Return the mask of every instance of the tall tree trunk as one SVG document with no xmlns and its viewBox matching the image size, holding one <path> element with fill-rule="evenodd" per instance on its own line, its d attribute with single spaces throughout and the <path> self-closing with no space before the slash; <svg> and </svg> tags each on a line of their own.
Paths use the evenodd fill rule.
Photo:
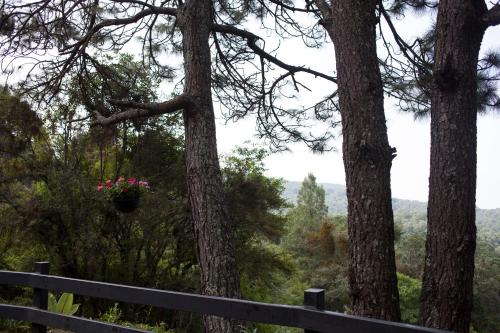
<svg viewBox="0 0 500 333">
<path fill-rule="evenodd" d="M 484 32 L 480 16 L 487 10 L 484 1 L 470 0 L 440 0 L 439 5 L 434 66 L 434 85 L 431 104 L 431 149 L 426 254 L 421 301 L 421 320 L 423 325 L 460 332 L 468 332 L 471 318 L 474 265 L 474 256 L 476 240 L 475 212 L 476 170 L 476 124 L 477 106 L 476 102 L 478 53 Z"/>
<path fill-rule="evenodd" d="M 384 111 L 383 90 L 376 48 L 376 0 L 334 0 L 331 5 L 331 16 L 324 21 L 325 27 L 334 43 L 343 134 L 343 155 L 346 178 L 348 206 L 348 227 L 350 242 L 350 256 L 349 279 L 352 301 L 352 311 L 357 315 L 396 321 L 400 320 L 399 299 L 395 264 L 393 216 L 391 199 L 390 172 L 395 150 L 389 146 Z"/>
<path fill-rule="evenodd" d="M 228 297 L 240 297 L 239 277 L 236 265 L 230 227 L 224 200 L 223 186 L 217 151 L 215 120 L 211 92 L 211 57 L 209 45 L 209 38 L 212 21 L 212 4 L 210 0 L 187 0 L 178 18 L 183 37 L 183 48 L 185 75 L 185 91 L 194 101 L 195 106 L 185 112 L 184 118 L 185 124 L 186 158 L 188 192 L 197 249 L 197 254 L 201 272 L 201 290 L 203 294 Z M 211 316 L 204 317 L 205 332 L 232 332 L 236 330 L 234 322 Z"/>
</svg>

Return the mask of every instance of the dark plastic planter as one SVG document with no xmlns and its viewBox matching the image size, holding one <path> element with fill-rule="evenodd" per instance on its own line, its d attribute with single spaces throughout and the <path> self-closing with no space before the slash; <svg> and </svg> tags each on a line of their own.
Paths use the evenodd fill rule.
<svg viewBox="0 0 500 333">
<path fill-rule="evenodd" d="M 129 213 L 135 210 L 139 207 L 140 201 L 140 197 L 139 195 L 135 195 L 133 196 L 120 196 L 113 198 L 113 203 L 116 209 L 117 210 L 124 213 Z"/>
</svg>

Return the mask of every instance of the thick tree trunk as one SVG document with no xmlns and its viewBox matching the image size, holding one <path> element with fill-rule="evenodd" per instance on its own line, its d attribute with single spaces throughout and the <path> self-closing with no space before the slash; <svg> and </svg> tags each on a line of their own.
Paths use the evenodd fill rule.
<svg viewBox="0 0 500 333">
<path fill-rule="evenodd" d="M 221 173 L 217 153 L 215 120 L 211 92 L 211 56 L 209 46 L 209 37 L 212 19 L 211 0 L 191 0 L 186 1 L 178 18 L 183 36 L 183 45 L 185 76 L 185 92 L 194 102 L 195 106 L 185 112 L 185 127 L 186 157 L 188 192 L 192 214 L 198 258 L 201 271 L 201 290 L 203 294 L 228 297 L 240 297 L 239 278 L 235 260 L 230 227 L 225 205 Z M 208 316 L 204 318 L 205 332 L 236 332 L 235 323 L 221 318 Z"/>
<path fill-rule="evenodd" d="M 334 0 L 332 4 L 331 16 L 325 20 L 325 26 L 335 45 L 338 85 L 343 133 L 343 156 L 346 175 L 348 206 L 348 226 L 350 242 L 350 260 L 349 279 L 352 301 L 352 311 L 357 315 L 396 321 L 400 320 L 399 299 L 395 263 L 393 217 L 391 198 L 390 173 L 394 150 L 389 146 L 384 112 L 382 83 L 376 50 L 376 5 L 379 1 L 371 0 Z"/>
<path fill-rule="evenodd" d="M 480 18 L 486 9 L 484 1 L 468 0 L 453 1 L 449 0 L 440 0 L 439 6 L 435 52 L 434 75 L 434 88 L 432 94 L 431 121 L 431 151 L 429 187 L 428 223 L 425 264 L 421 300 L 421 319 L 423 325 L 460 332 L 468 332 L 471 318 L 474 265 L 474 257 L 476 238 L 475 214 L 476 168 L 476 116 L 477 112 L 476 95 L 476 85 L 478 55 L 484 30 Z"/>
</svg>

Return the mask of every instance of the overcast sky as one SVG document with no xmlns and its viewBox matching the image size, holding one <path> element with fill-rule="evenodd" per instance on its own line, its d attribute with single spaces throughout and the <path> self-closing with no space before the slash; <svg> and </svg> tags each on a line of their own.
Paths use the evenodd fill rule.
<svg viewBox="0 0 500 333">
<path fill-rule="evenodd" d="M 400 112 L 394 105 L 394 101 L 386 99 L 386 114 L 390 145 L 397 148 L 397 157 L 393 160 L 392 175 L 392 195 L 397 198 L 427 201 L 429 168 L 430 134 L 429 119 L 414 120 L 412 115 Z M 345 184 L 341 150 L 341 138 L 335 140 L 336 152 L 330 152 L 320 155 L 310 153 L 302 143 L 290 146 L 291 152 L 273 154 L 265 160 L 269 176 L 280 177 L 287 180 L 302 181 L 308 173 L 313 173 L 319 182 Z M 500 139 L 500 116 L 496 114 L 478 116 L 478 158 L 477 203 L 478 208 L 500 208 L 500 158 L 498 146 Z M 322 50 L 308 50 L 299 43 L 290 42 L 289 44 L 281 44 L 277 54 L 291 63 L 300 64 L 307 58 L 312 68 L 330 71 L 334 69 L 334 54 L 332 45 L 326 45 Z M 254 136 L 255 123 L 252 118 L 239 123 L 226 125 L 220 119 L 218 125 L 218 144 L 220 153 L 229 153 L 236 145 L 240 145 L 248 140 L 259 143 Z M 417 35 L 427 27 L 430 21 L 428 17 L 421 16 L 406 19 L 399 27 L 408 38 Z M 482 51 L 496 47 L 500 48 L 500 26 L 488 30 L 483 42 Z M 321 95 L 327 93 L 324 89 L 324 82 L 318 80 L 309 84 Z M 268 40 L 266 46 L 273 42 Z"/>
</svg>

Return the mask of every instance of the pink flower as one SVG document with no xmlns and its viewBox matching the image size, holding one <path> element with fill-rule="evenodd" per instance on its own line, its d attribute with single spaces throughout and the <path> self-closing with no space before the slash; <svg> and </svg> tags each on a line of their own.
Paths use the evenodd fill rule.
<svg viewBox="0 0 500 333">
<path fill-rule="evenodd" d="M 118 184 L 123 182 L 125 179 L 123 176 L 120 176 L 117 181 Z"/>
<path fill-rule="evenodd" d="M 112 187 L 112 181 L 111 180 L 107 180 L 105 184 L 106 188 L 108 188 L 108 189 Z"/>
<path fill-rule="evenodd" d="M 99 180 L 97 187 L 97 191 L 101 191 L 103 188 L 102 182 L 100 181 Z"/>
<path fill-rule="evenodd" d="M 134 185 L 136 182 L 136 178 L 132 177 L 128 179 L 129 186 L 130 185 Z"/>
<path fill-rule="evenodd" d="M 148 182 L 144 181 L 139 181 L 139 185 L 140 187 L 149 188 L 149 186 Z"/>
</svg>

